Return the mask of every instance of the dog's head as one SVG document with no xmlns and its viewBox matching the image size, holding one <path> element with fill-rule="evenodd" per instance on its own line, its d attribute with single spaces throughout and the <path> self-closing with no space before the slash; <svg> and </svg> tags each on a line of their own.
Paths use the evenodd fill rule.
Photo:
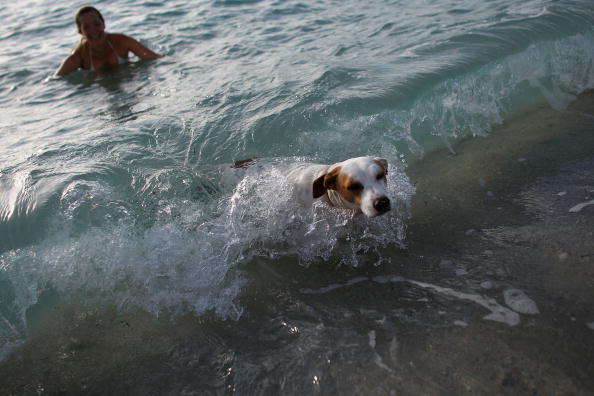
<svg viewBox="0 0 594 396">
<path fill-rule="evenodd" d="M 358 157 L 341 162 L 331 167 L 329 172 L 317 178 L 313 183 L 313 198 L 319 198 L 330 190 L 334 190 L 340 196 L 341 200 L 346 202 L 346 206 L 352 209 L 362 211 L 366 216 L 371 217 L 381 215 L 389 211 L 391 207 L 390 202 L 385 192 L 387 181 L 386 177 L 388 168 L 388 163 L 384 158 Z"/>
</svg>

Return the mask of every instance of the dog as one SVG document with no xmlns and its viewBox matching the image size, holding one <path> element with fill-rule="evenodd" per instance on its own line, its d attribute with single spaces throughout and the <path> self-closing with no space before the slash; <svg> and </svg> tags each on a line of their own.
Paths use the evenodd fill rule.
<svg viewBox="0 0 594 396">
<path fill-rule="evenodd" d="M 332 206 L 349 209 L 357 212 L 361 212 L 368 217 L 374 217 L 387 213 L 391 208 L 391 203 L 386 194 L 388 163 L 386 159 L 370 157 L 356 157 L 332 165 L 312 164 L 301 164 L 297 166 L 288 173 L 287 179 L 293 187 L 296 197 L 302 204 L 311 205 L 316 200 L 321 200 Z"/>
<path fill-rule="evenodd" d="M 374 217 L 387 213 L 391 208 L 391 203 L 386 194 L 388 164 L 387 159 L 368 156 L 353 158 L 331 165 L 304 163 L 294 166 L 287 175 L 287 180 L 293 187 L 293 191 L 296 198 L 303 205 L 311 206 L 315 200 L 320 200 L 332 206 L 339 207 L 363 213 L 368 217 Z M 250 158 L 234 162 L 230 168 L 247 168 L 255 163 L 256 158 Z"/>
</svg>

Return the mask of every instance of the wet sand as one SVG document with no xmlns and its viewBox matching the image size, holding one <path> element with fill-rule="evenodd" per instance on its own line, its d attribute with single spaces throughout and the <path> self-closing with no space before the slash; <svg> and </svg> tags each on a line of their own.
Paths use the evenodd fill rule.
<svg viewBox="0 0 594 396">
<path fill-rule="evenodd" d="M 410 164 L 407 171 L 417 189 L 408 226 L 407 249 L 385 248 L 380 253 L 392 261 L 375 267 L 376 257 L 369 257 L 369 263 L 358 268 L 338 267 L 329 262 L 302 268 L 293 259 L 275 260 L 256 259 L 245 268 L 250 283 L 240 301 L 245 313 L 238 321 L 223 321 L 209 315 L 157 319 L 145 313 L 119 313 L 114 310 L 73 306 L 58 301 L 30 314 L 30 339 L 0 365 L 0 394 L 108 394 L 147 395 L 168 394 L 201 395 L 206 394 L 483 395 L 588 395 L 594 392 L 594 205 L 571 208 L 594 199 L 594 93 L 583 94 L 563 114 L 543 105 L 519 115 L 496 128 L 489 136 L 465 140 L 455 146 L 456 156 L 446 150 L 433 152 Z"/>
</svg>

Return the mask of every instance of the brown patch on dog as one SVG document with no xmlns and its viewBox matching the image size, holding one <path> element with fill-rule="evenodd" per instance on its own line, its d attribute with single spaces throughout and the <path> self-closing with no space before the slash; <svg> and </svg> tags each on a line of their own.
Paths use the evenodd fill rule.
<svg viewBox="0 0 594 396">
<path fill-rule="evenodd" d="M 336 185 L 334 189 L 347 201 L 359 206 L 361 205 L 361 194 L 364 190 L 364 186 L 357 180 L 350 176 L 342 173 L 338 175 L 338 179 Z"/>
<path fill-rule="evenodd" d="M 327 190 L 330 189 L 336 190 L 337 179 L 341 171 L 341 167 L 335 167 L 332 171 L 321 176 L 314 180 L 313 185 L 313 198 L 315 199 L 320 197 L 326 194 Z"/>
<path fill-rule="evenodd" d="M 341 173 L 341 167 L 335 167 L 332 171 L 317 178 L 313 183 L 313 199 L 318 198 L 324 195 L 329 190 L 335 190 L 347 201 L 360 206 L 361 202 L 361 193 L 365 187 L 361 183 L 349 175 Z"/>
</svg>

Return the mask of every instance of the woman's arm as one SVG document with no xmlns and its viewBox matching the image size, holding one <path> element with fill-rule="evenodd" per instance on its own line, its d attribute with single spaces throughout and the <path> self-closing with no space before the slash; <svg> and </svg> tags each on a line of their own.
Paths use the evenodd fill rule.
<svg viewBox="0 0 594 396">
<path fill-rule="evenodd" d="M 82 67 L 82 58 L 79 53 L 80 52 L 76 51 L 66 58 L 58 69 L 55 73 L 56 76 L 63 76 L 72 72 Z"/>
<path fill-rule="evenodd" d="M 133 38 L 125 35 L 121 35 L 121 39 L 126 49 L 130 51 L 140 58 L 143 59 L 155 59 L 163 56 L 154 52 Z"/>
</svg>

